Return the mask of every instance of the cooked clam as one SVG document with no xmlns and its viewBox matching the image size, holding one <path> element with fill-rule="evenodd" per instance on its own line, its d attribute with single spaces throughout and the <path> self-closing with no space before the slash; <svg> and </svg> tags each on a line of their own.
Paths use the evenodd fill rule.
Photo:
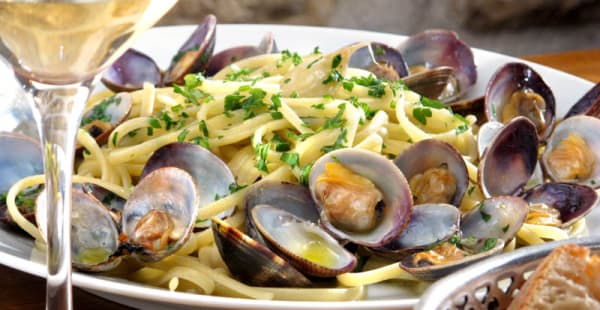
<svg viewBox="0 0 600 310">
<path fill-rule="evenodd" d="M 342 247 L 334 238 L 315 224 L 301 219 L 286 211 L 267 205 L 257 205 L 251 211 L 252 222 L 256 225 L 257 229 L 275 251 L 300 271 L 305 274 L 318 277 L 332 277 L 351 270 L 356 266 L 356 258 Z"/>
<path fill-rule="evenodd" d="M 478 239 L 487 238 L 498 238 L 507 241 L 513 238 L 526 220 L 529 208 L 527 202 L 521 198 L 514 196 L 498 196 L 484 200 L 474 208 L 462 215 L 461 224 L 461 230 L 463 238 L 473 237 Z"/>
<path fill-rule="evenodd" d="M 410 75 L 423 71 L 434 69 L 438 67 L 449 67 L 453 69 L 450 74 L 453 78 L 447 78 L 449 90 L 440 93 L 444 96 L 432 96 L 430 93 L 428 97 L 446 102 L 454 101 L 462 96 L 475 84 L 477 76 L 476 67 L 474 63 L 474 58 L 471 49 L 463 42 L 458 37 L 455 32 L 444 30 L 428 30 L 412 36 L 397 47 L 409 67 Z"/>
<path fill-rule="evenodd" d="M 311 285 L 311 281 L 282 258 L 274 253 L 266 247 L 225 222 L 217 218 L 211 219 L 214 238 L 220 254 L 223 260 L 232 274 L 246 284 L 258 286 L 287 287 L 305 287 Z"/>
<path fill-rule="evenodd" d="M 157 261 L 176 251 L 187 241 L 196 220 L 197 208 L 199 198 L 194 180 L 187 172 L 175 167 L 167 167 L 158 169 L 147 175 L 137 184 L 123 208 L 121 224 L 123 232 L 132 246 L 138 247 L 137 257 L 145 261 Z"/>
<path fill-rule="evenodd" d="M 597 83 L 572 106 L 566 114 L 564 118 L 567 118 L 572 116 L 577 115 L 583 114 L 596 117 L 600 117 L 600 83 Z"/>
<path fill-rule="evenodd" d="M 82 116 L 81 127 L 87 131 L 88 131 L 91 136 L 94 137 L 99 145 L 106 143 L 113 130 L 128 118 L 133 104 L 133 100 L 130 93 L 122 92 L 124 93 L 119 93 L 98 103 Z"/>
<path fill-rule="evenodd" d="M 399 155 L 394 162 L 400 169 L 408 181 L 415 204 L 432 203 L 446 203 L 459 206 L 468 186 L 468 175 L 466 166 L 459 152 L 450 144 L 440 141 L 432 139 L 428 139 L 417 142 Z"/>
<path fill-rule="evenodd" d="M 206 76 L 212 76 L 231 64 L 240 60 L 254 56 L 272 53 L 277 53 L 277 46 L 273 38 L 273 34 L 269 32 L 262 39 L 258 46 L 252 46 L 246 45 L 229 48 L 213 55 L 210 59 L 206 69 Z"/>
<path fill-rule="evenodd" d="M 535 126 L 539 137 L 543 140 L 549 136 L 552 131 L 554 124 L 556 111 L 554 95 L 551 90 L 544 81 L 539 74 L 527 65 L 522 63 L 508 63 L 496 71 L 487 86 L 485 97 L 485 110 L 488 120 L 495 120 L 506 124 L 516 117 L 521 116 L 527 117 Z"/>
<path fill-rule="evenodd" d="M 382 43 L 372 42 L 368 46 L 362 47 L 354 52 L 350 59 L 349 66 L 354 68 L 358 68 L 370 71 L 377 77 L 384 78 L 391 81 L 395 81 L 408 75 L 408 69 L 400 53 L 395 49 Z"/>
<path fill-rule="evenodd" d="M 538 151 L 538 136 L 534 124 L 523 116 L 519 116 L 503 127 L 494 137 L 491 144 L 487 148 L 479 164 L 478 174 L 479 186 L 486 197 L 491 197 L 499 195 L 511 195 L 516 194 L 523 188 L 534 172 L 537 161 Z"/>
<path fill-rule="evenodd" d="M 177 53 L 172 59 L 169 67 L 165 73 L 162 82 L 163 85 L 170 85 L 174 83 L 183 84 L 183 79 L 186 74 L 204 71 L 213 52 L 216 40 L 216 25 L 217 21 L 215 15 L 207 15 L 190 36 L 186 42 L 180 47 Z"/>
<path fill-rule="evenodd" d="M 529 212 L 527 218 L 527 223 L 534 224 L 538 224 L 562 227 L 563 228 L 568 227 L 589 213 L 598 203 L 599 198 L 597 192 L 588 186 L 571 183 L 546 183 L 537 186 L 527 191 L 523 197 L 529 204 Z"/>
<path fill-rule="evenodd" d="M 553 180 L 557 182 L 570 182 L 589 186 L 596 188 L 600 186 L 600 140 L 597 134 L 600 129 L 600 120 L 594 117 L 583 115 L 576 115 L 568 118 L 558 123 L 553 133 L 549 138 L 544 152 L 541 159 L 542 165 L 547 175 Z"/>
<path fill-rule="evenodd" d="M 139 51 L 133 49 L 129 49 L 106 70 L 102 77 L 101 81 L 106 87 L 115 92 L 135 91 L 142 88 L 144 83 L 147 82 L 156 85 L 160 84 L 162 76 L 160 69 L 153 59 Z"/>
<path fill-rule="evenodd" d="M 100 272 L 109 270 L 117 266 L 121 261 L 122 257 L 116 254 L 120 245 L 118 228 L 116 223 L 106 208 L 94 197 L 74 188 L 71 192 L 72 201 L 71 222 L 71 248 L 72 262 L 74 267 L 80 270 L 91 272 Z M 47 219 L 46 198 L 45 191 L 37 197 L 36 206 L 36 221 L 42 236 L 46 236 Z"/>
<path fill-rule="evenodd" d="M 408 256 L 399 262 L 401 267 L 422 281 L 435 281 L 451 273 L 462 269 L 471 264 L 501 252 L 505 243 L 502 239 L 490 238 L 481 239 L 473 238 L 462 239 L 458 238 L 452 242 L 446 242 L 438 245 L 430 250 L 419 252 Z"/>
<path fill-rule="evenodd" d="M 400 236 L 383 246 L 372 249 L 377 253 L 386 256 L 391 256 L 395 257 L 421 250 L 441 242 L 446 241 L 459 232 L 460 212 L 457 207 L 449 204 L 438 203 L 419 204 L 413 207 L 413 212 L 409 223 L 407 227 Z"/>
<path fill-rule="evenodd" d="M 193 143 L 181 142 L 175 142 L 164 146 L 155 151 L 146 163 L 141 175 L 142 180 L 149 174 L 158 169 L 165 167 L 176 167 L 185 171 L 193 177 L 197 192 L 199 196 L 196 207 L 201 208 L 214 201 L 218 197 L 224 197 L 230 193 L 230 186 L 235 184 L 234 176 L 226 164 L 218 157 L 206 149 Z M 222 218 L 231 214 L 234 210 L 232 209 L 217 215 Z M 199 223 L 197 227 L 208 227 L 209 223 Z"/>
<path fill-rule="evenodd" d="M 412 200 L 409 187 L 404 177 L 398 168 L 389 160 L 377 154 L 368 151 L 357 149 L 340 149 L 326 154 L 316 161 L 309 176 L 309 186 L 313 199 L 317 202 L 323 227 L 331 233 L 336 238 L 350 241 L 367 246 L 380 246 L 396 238 L 405 228 L 408 223 L 412 209 Z"/>
</svg>

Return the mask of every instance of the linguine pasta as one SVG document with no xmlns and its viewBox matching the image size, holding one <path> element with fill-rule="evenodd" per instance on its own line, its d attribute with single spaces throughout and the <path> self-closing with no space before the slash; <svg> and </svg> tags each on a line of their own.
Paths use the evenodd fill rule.
<svg viewBox="0 0 600 310">
<path fill-rule="evenodd" d="M 236 178 L 238 190 L 199 209 L 198 220 L 204 221 L 224 211 L 240 206 L 249 186 L 268 180 L 304 182 L 313 162 L 327 151 L 344 147 L 361 148 L 393 158 L 415 142 L 426 139 L 438 139 L 452 144 L 463 156 L 468 168 L 471 186 L 460 206 L 461 211 L 468 211 L 485 198 L 477 188 L 476 120 L 474 116 L 461 117 L 405 88 L 402 84 L 375 79 L 369 72 L 348 67 L 349 55 L 366 44 L 357 44 L 326 55 L 315 53 L 303 57 L 288 52 L 258 56 L 242 60 L 225 68 L 212 79 L 205 79 L 199 75 L 190 75 L 183 86 L 159 88 L 147 83 L 141 90 L 132 92 L 133 107 L 128 119 L 114 130 L 105 145 L 100 145 L 84 130 L 78 131 L 77 140 L 86 150 L 76 168 L 74 183 L 93 183 L 108 189 L 123 198 L 127 198 L 150 155 L 160 147 L 176 141 L 192 142 L 207 148 L 226 162 Z M 111 273 L 135 281 L 180 291 L 259 299 L 314 300 L 350 300 L 363 298 L 365 286 L 391 279 L 418 281 L 392 261 L 371 270 L 338 275 L 339 288 L 284 289 L 251 287 L 238 281 L 230 275 L 217 250 L 212 233 L 209 228 L 194 234 L 176 254 L 159 262 L 141 265 L 128 264 Z M 518 243 L 526 245 L 562 239 L 585 232 L 585 220 L 579 220 L 570 231 L 548 226 L 525 224 L 518 233 Z M 43 241 L 39 231 L 19 213 L 15 204 L 15 196 L 24 189 L 44 182 L 42 176 L 32 176 L 17 182 L 8 192 L 7 203 L 9 212 L 19 226 L 38 241 Z M 244 227 L 244 212 L 239 209 L 225 221 L 236 227 Z M 88 109 L 112 96 L 111 91 L 96 93 L 89 101 Z M 516 240 L 507 245 L 508 250 L 515 248 Z"/>
</svg>

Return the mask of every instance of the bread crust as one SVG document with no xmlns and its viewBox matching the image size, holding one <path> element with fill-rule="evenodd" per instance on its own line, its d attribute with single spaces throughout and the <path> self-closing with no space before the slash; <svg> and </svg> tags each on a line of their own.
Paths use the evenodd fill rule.
<svg viewBox="0 0 600 310">
<path fill-rule="evenodd" d="M 600 309 L 600 258 L 596 256 L 590 256 L 590 249 L 572 244 L 568 244 L 557 247 L 546 257 L 522 287 L 509 306 L 508 310 L 523 309 L 575 309 L 579 310 L 590 309 Z"/>
</svg>

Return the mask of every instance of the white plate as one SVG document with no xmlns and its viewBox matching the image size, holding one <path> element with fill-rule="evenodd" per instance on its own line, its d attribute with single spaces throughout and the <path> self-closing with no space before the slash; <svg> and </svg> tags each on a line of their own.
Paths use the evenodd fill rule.
<svg viewBox="0 0 600 310">
<path fill-rule="evenodd" d="M 425 287 L 421 285 L 413 286 L 394 281 L 369 287 L 368 292 L 368 300 L 348 303 L 334 302 L 328 303 L 310 302 L 260 301 L 187 294 L 170 292 L 166 290 L 153 288 L 122 280 L 79 273 L 74 273 L 73 282 L 77 286 L 117 302 L 144 309 L 184 308 L 200 307 L 220 309 L 348 309 L 392 309 L 408 308 L 415 304 Z M 279 48 L 304 53 L 310 53 L 316 45 L 324 52 L 331 51 L 353 42 L 368 40 L 384 42 L 395 47 L 404 37 L 396 35 L 352 30 L 295 26 L 253 25 L 218 25 L 216 51 L 232 46 L 247 44 L 256 45 L 267 30 L 273 32 Z M 0 263 L 28 273 L 43 277 L 46 272 L 44 264 L 45 256 L 33 247 L 33 241 L 0 225 Z M 188 26 L 154 28 L 143 35 L 135 47 L 157 59 L 161 68 L 166 68 L 171 57 L 192 31 L 193 27 Z M 531 64 L 544 78 L 554 91 L 559 114 L 564 114 L 569 107 L 588 90 L 594 85 L 590 82 L 547 67 Z M 475 49 L 474 53 L 478 70 L 478 82 L 472 91 L 471 96 L 482 94 L 485 86 L 492 73 L 503 63 L 522 60 L 491 52 Z M 591 234 L 600 234 L 600 210 L 596 209 L 588 218 L 588 225 Z M 6 81 L 7 71 L 0 67 L 0 80 Z M 3 93 L 0 89 L 0 100 Z"/>
</svg>

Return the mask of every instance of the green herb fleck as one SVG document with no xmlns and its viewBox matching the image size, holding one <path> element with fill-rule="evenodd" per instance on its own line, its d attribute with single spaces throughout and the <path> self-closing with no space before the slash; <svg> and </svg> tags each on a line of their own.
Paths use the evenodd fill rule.
<svg viewBox="0 0 600 310">
<path fill-rule="evenodd" d="M 323 103 L 318 103 L 320 104 L 315 104 L 311 106 L 313 109 L 320 110 L 324 110 L 325 108 L 325 104 Z"/>
<path fill-rule="evenodd" d="M 510 224 L 505 225 L 502 229 L 502 232 L 505 233 L 507 232 L 510 226 Z"/>
<path fill-rule="evenodd" d="M 313 164 L 311 163 L 309 163 L 301 169 L 298 180 L 300 184 L 307 187 L 311 170 L 313 166 Z"/>
<path fill-rule="evenodd" d="M 347 142 L 347 130 L 346 128 L 342 128 L 342 130 L 340 134 L 336 139 L 336 140 L 333 145 L 331 145 L 325 146 L 321 148 L 321 152 L 326 153 L 330 152 L 337 149 L 344 148 L 345 146 L 345 142 Z"/>
<path fill-rule="evenodd" d="M 106 113 L 107 108 L 112 104 L 119 105 L 121 101 L 121 98 L 116 96 L 112 96 L 103 100 L 93 108 L 90 112 L 86 113 L 87 116 L 82 120 L 81 125 L 82 126 L 86 125 L 96 120 L 104 122 L 111 122 L 111 116 Z"/>
<path fill-rule="evenodd" d="M 255 167 L 259 170 L 263 172 L 268 173 L 267 160 L 268 152 L 270 148 L 270 143 L 265 143 L 267 144 L 260 144 L 256 145 L 255 149 L 255 153 L 257 157 L 257 161 L 255 165 Z"/>
<path fill-rule="evenodd" d="M 333 57 L 331 68 L 334 69 L 335 69 L 340 65 L 342 58 L 341 54 L 338 54 Z"/>
<path fill-rule="evenodd" d="M 188 129 L 184 129 L 178 136 L 177 139 L 178 142 L 182 142 L 184 141 L 186 136 L 189 134 L 189 130 Z"/>
<path fill-rule="evenodd" d="M 493 249 L 497 244 L 497 239 L 495 238 L 487 238 L 486 240 L 485 238 L 484 244 L 482 249 L 482 253 L 483 252 Z"/>
<path fill-rule="evenodd" d="M 432 112 L 429 108 L 425 108 L 415 107 L 412 113 L 415 119 L 424 125 L 428 124 L 427 123 L 427 118 L 432 116 Z"/>
<path fill-rule="evenodd" d="M 299 165 L 299 154 L 294 152 L 283 152 L 280 157 L 281 161 L 285 162 L 293 168 L 298 167 Z"/>
<path fill-rule="evenodd" d="M 112 142 L 113 146 L 117 146 L 118 134 L 118 133 L 119 132 L 115 131 L 114 130 L 112 138 Z"/>
</svg>

